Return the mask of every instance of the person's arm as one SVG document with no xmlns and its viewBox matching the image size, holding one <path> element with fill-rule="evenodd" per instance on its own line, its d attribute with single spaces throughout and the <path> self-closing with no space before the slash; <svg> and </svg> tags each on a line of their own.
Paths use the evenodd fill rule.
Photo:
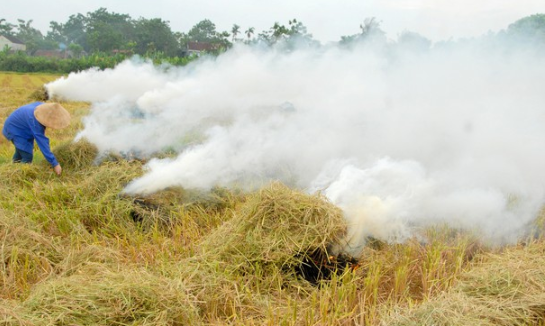
<svg viewBox="0 0 545 326">
<path fill-rule="evenodd" d="M 60 166 L 53 153 L 51 152 L 49 139 L 45 135 L 45 128 L 36 121 L 33 125 L 31 122 L 31 129 L 37 144 L 40 150 L 46 159 L 51 165 L 54 169 L 57 174 L 61 174 L 62 170 Z"/>
</svg>

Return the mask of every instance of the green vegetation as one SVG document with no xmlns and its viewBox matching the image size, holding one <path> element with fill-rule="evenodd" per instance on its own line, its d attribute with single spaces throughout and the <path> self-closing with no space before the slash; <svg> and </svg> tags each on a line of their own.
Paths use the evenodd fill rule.
<svg viewBox="0 0 545 326">
<path fill-rule="evenodd" d="M 97 10 L 86 14 L 71 15 L 66 23 L 50 22 L 50 29 L 45 35 L 32 26 L 32 21 L 18 20 L 18 24 L 12 24 L 4 19 L 0 19 L 0 34 L 15 37 L 25 43 L 29 55 L 37 54 L 39 50 L 57 50 L 57 57 L 80 57 L 100 53 L 112 55 L 118 53 L 148 57 L 158 54 L 168 58 L 190 56 L 189 43 L 197 43 L 206 44 L 207 52 L 217 54 L 233 45 L 229 40 L 236 42 L 244 42 L 248 43 L 259 42 L 273 44 L 282 39 L 293 37 L 311 39 L 313 35 L 307 34 L 305 25 L 295 20 L 289 20 L 289 28 L 276 22 L 270 30 L 261 32 L 258 38 L 252 38 L 255 29 L 251 26 L 246 32 L 246 39 L 236 37 L 241 33 L 240 26 L 233 24 L 232 34 L 226 31 L 217 31 L 214 23 L 206 18 L 194 26 L 186 33 L 172 31 L 168 23 L 159 18 L 147 19 L 143 18 L 133 19 L 129 15 L 110 12 L 104 7 Z"/>
<path fill-rule="evenodd" d="M 0 54 L 0 71 L 27 72 L 35 72 L 62 73 L 67 74 L 71 72 L 83 71 L 92 68 L 102 69 L 113 68 L 118 64 L 129 58 L 129 55 L 120 53 L 112 55 L 104 53 L 98 53 L 88 56 L 84 56 L 77 58 L 68 58 L 64 59 L 32 56 L 26 54 L 22 52 L 14 53 L 9 53 L 3 50 Z M 168 57 L 161 53 L 154 53 L 143 58 L 153 61 L 156 64 L 162 64 L 166 63 L 177 66 L 185 65 L 197 58 L 196 56 L 178 57 Z"/>
<path fill-rule="evenodd" d="M 52 21 L 46 35 L 32 26 L 32 20 L 26 21 L 19 19 L 17 25 L 0 18 L 0 34 L 15 37 L 25 43 L 27 51 L 13 54 L 8 48 L 0 49 L 0 71 L 68 73 L 95 67 L 100 69 L 111 68 L 125 59 L 134 55 L 153 60 L 156 64 L 167 63 L 174 65 L 184 65 L 198 57 L 193 52 L 189 45 L 199 43 L 205 47 L 199 47 L 205 54 L 218 55 L 231 47 L 234 43 L 258 44 L 262 46 L 276 46 L 287 51 L 303 47 L 319 48 L 322 44 L 315 40 L 304 24 L 296 19 L 289 20 L 287 25 L 276 22 L 267 30 L 257 33 L 253 27 L 249 27 L 243 33 L 239 25 L 233 24 L 231 31 L 217 31 L 215 24 L 208 19 L 203 19 L 186 32 L 172 31 L 168 22 L 158 18 L 148 19 L 144 18 L 134 19 L 128 15 L 110 12 L 104 7 L 84 15 L 80 13 L 71 15 L 65 23 Z M 403 32 L 396 41 L 388 40 L 380 27 L 380 23 L 376 18 L 372 17 L 364 20 L 360 27 L 361 31 L 352 35 L 341 36 L 338 45 L 349 48 L 362 43 L 385 46 L 400 45 L 418 51 L 425 51 L 433 45 L 426 37 L 410 31 Z M 522 44 L 545 47 L 545 14 L 535 14 L 518 20 L 493 36 L 499 40 L 515 41 Z M 50 50 L 48 55 L 39 54 L 39 50 Z M 453 41 L 438 42 L 442 46 Z"/>
<path fill-rule="evenodd" d="M 70 16 L 66 23 L 51 21 L 49 30 L 45 36 L 32 26 L 32 21 L 19 20 L 17 25 L 8 22 L 4 19 L 0 19 L 0 35 L 15 37 L 25 43 L 27 50 L 14 52 L 7 47 L 0 50 L 0 71 L 66 73 L 95 68 L 101 69 L 112 68 L 125 59 L 136 56 L 151 60 L 156 64 L 184 65 L 197 58 L 202 53 L 216 55 L 223 52 L 237 42 L 252 44 L 256 43 L 272 45 L 285 42 L 292 47 L 295 42 L 299 44 L 305 42 L 311 45 L 317 45 L 302 23 L 294 19 L 289 21 L 288 28 L 276 22 L 270 30 L 264 31 L 254 38 L 254 28 L 250 27 L 245 33 L 246 38 L 236 37 L 241 33 L 240 26 L 233 24 L 232 35 L 226 31 L 217 31 L 214 23 L 207 19 L 202 20 L 185 33 L 172 31 L 168 23 L 159 18 L 149 19 L 141 18 L 134 20 L 129 15 L 108 12 L 104 7 L 85 15 L 79 14 Z M 204 45 L 198 48 L 199 53 L 192 52 L 191 43 Z M 40 50 L 49 50 L 48 55 L 40 54 Z"/>
<path fill-rule="evenodd" d="M 523 18 L 518 20 L 509 26 L 507 30 L 507 33 L 515 37 L 523 38 L 529 41 L 533 40 L 538 42 L 545 43 L 545 14 L 535 14 Z"/>
<path fill-rule="evenodd" d="M 339 210 L 319 195 L 308 195 L 280 184 L 270 184 L 253 193 L 217 188 L 209 194 L 175 187 L 142 198 L 122 196 L 120 192 L 128 182 L 142 173 L 142 162 L 110 157 L 96 163 L 96 148 L 84 140 L 74 143 L 73 139 L 88 108 L 86 103 L 63 102 L 74 118 L 69 130 L 51 131 L 52 147 L 64 169 L 61 177 L 56 176 L 38 151 L 33 165 L 11 164 L 12 145 L 0 136 L 0 325 L 402 325 L 543 325 L 545 321 L 545 240 L 540 236 L 521 244 L 499 249 L 487 248 L 471 237 L 452 230 L 439 228 L 427 230 L 421 235 L 425 242 L 414 239 L 402 244 L 370 242 L 356 262 L 341 263 L 342 256 L 331 256 L 329 249 L 345 231 L 346 226 Z M 0 73 L 0 127 L 10 112 L 39 95 L 42 84 L 59 77 L 55 75 L 29 75 Z M 322 273 L 312 280 L 301 269 L 303 262 Z M 543 216 L 536 227 L 543 229 Z"/>
</svg>

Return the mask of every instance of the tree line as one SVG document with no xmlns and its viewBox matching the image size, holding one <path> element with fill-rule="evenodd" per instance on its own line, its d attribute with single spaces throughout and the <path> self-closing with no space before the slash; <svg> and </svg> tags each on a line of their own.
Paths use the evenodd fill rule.
<svg viewBox="0 0 545 326">
<path fill-rule="evenodd" d="M 0 34 L 15 37 L 26 44 L 28 54 L 32 54 L 39 50 L 46 50 L 67 49 L 77 54 L 85 53 L 89 54 L 100 52 L 106 53 L 119 52 L 129 52 L 133 54 L 144 55 L 154 52 L 161 52 L 168 56 L 183 56 L 189 42 L 199 42 L 213 44 L 213 49 L 219 50 L 228 48 L 235 42 L 263 42 L 272 44 L 283 38 L 292 36 L 312 40 L 312 35 L 308 34 L 304 25 L 296 20 L 290 20 L 287 26 L 276 23 L 268 30 L 255 34 L 255 28 L 251 27 L 243 31 L 238 24 L 234 24 L 231 31 L 218 31 L 214 23 L 207 19 L 202 20 L 186 32 L 176 32 L 171 29 L 169 22 L 158 18 L 148 19 L 144 18 L 134 19 L 129 15 L 110 12 L 105 8 L 101 8 L 85 15 L 80 13 L 71 15 L 65 23 L 51 21 L 49 29 L 45 35 L 40 31 L 32 26 L 32 20 L 25 21 L 19 18 L 16 25 L 0 17 Z"/>
<path fill-rule="evenodd" d="M 195 42 L 210 44 L 209 51 L 216 54 L 222 52 L 238 42 L 268 46 L 281 46 L 288 51 L 297 47 L 318 47 L 322 46 L 312 35 L 301 21 L 294 19 L 285 24 L 275 23 L 268 29 L 257 33 L 253 27 L 243 30 L 235 23 L 229 31 L 218 31 L 212 21 L 205 19 L 199 22 L 186 32 L 173 32 L 168 21 L 157 18 L 148 19 L 144 18 L 133 19 L 127 14 L 110 12 L 104 7 L 84 15 L 80 13 L 72 15 L 63 23 L 51 21 L 49 29 L 45 35 L 32 26 L 32 20 L 26 21 L 19 19 L 16 25 L 0 18 L 0 34 L 15 37 L 25 43 L 27 49 L 25 53 L 12 54 L 8 49 L 0 49 L 0 70 L 17 71 L 56 71 L 63 72 L 84 69 L 94 64 L 98 67 L 109 67 L 128 56 L 137 55 L 159 61 L 175 64 L 185 64 L 191 60 L 187 53 L 188 43 Z M 493 38 L 514 40 L 545 46 L 545 14 L 534 14 L 520 19 L 509 25 L 507 29 L 494 34 Z M 341 36 L 338 45 L 348 47 L 364 42 L 385 45 L 388 41 L 376 18 L 368 18 L 359 26 L 361 30 L 351 35 Z M 25 58 L 34 54 L 39 50 L 53 50 L 70 51 L 74 57 L 72 62 L 62 64 Z M 394 43 L 407 45 L 418 50 L 428 50 L 433 43 L 424 36 L 410 31 L 403 31 Z"/>
</svg>

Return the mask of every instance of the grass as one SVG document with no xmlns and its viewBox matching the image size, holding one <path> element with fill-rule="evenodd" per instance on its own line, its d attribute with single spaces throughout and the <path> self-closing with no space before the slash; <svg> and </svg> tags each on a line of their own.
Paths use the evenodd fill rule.
<svg viewBox="0 0 545 326">
<path fill-rule="evenodd" d="M 457 283 L 441 294 L 417 306 L 401 308 L 382 322 L 389 325 L 543 325 L 545 316 L 545 270 L 543 266 L 545 260 L 542 243 L 535 243 L 530 245 L 510 247 L 498 253 L 488 253 L 483 255 L 481 263 L 473 268 L 461 274 Z"/>
<path fill-rule="evenodd" d="M 4 138 L 0 138 L 0 325 L 545 325 L 545 243 L 542 238 L 544 214 L 536 222 L 536 237 L 509 247 L 488 248 L 470 235 L 443 227 L 428 229 L 421 236 L 426 242 L 413 239 L 401 245 L 370 241 L 356 263 L 339 264 L 341 257 L 330 250 L 347 230 L 340 210 L 319 195 L 309 195 L 274 182 L 253 193 L 217 188 L 207 193 L 181 188 L 170 188 L 146 197 L 130 197 L 119 194 L 129 181 L 142 174 L 142 162 L 115 158 L 96 162 L 96 148 L 85 140 L 73 142 L 89 104 L 65 102 L 64 106 L 72 113 L 74 120 L 69 128 L 49 134 L 54 152 L 63 167 L 63 176 L 56 176 L 38 151 L 33 165 L 16 165 L 9 162 L 14 149 Z M 0 113 L 0 124 L 18 106 L 34 100 L 42 85 L 36 82 L 50 80 L 56 76 L 0 74 Z M 308 270 L 321 273 L 313 279 L 308 278 Z"/>
</svg>

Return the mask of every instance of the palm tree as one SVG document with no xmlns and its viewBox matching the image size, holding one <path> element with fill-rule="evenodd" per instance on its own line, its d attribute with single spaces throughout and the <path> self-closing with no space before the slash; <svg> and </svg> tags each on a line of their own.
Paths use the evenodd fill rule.
<svg viewBox="0 0 545 326">
<path fill-rule="evenodd" d="M 248 41 L 249 41 L 252 36 L 253 35 L 255 31 L 254 27 L 250 27 L 249 29 L 245 31 L 246 37 L 247 35 Z"/>
<path fill-rule="evenodd" d="M 240 33 L 240 26 L 236 24 L 234 24 L 232 28 L 232 32 L 231 30 L 232 36 L 232 42 L 234 43 L 236 40 L 237 35 Z"/>
</svg>

